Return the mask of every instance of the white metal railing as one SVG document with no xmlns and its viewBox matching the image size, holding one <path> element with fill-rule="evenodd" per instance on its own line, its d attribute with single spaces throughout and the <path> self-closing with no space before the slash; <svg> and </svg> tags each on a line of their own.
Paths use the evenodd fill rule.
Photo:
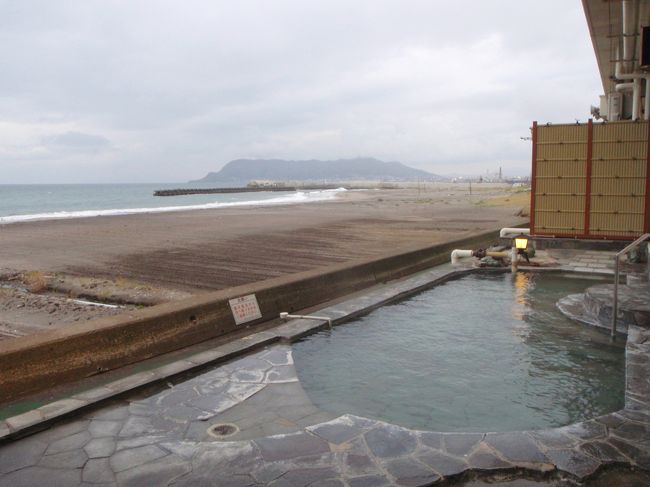
<svg viewBox="0 0 650 487">
<path fill-rule="evenodd" d="M 629 252 L 640 245 L 642 243 L 650 238 L 650 233 L 646 233 L 620 251 L 615 256 L 615 264 L 614 283 L 613 302 L 611 328 L 611 338 L 614 339 L 615 337 L 618 309 L 618 295 L 619 273 L 619 260 L 621 256 Z"/>
</svg>

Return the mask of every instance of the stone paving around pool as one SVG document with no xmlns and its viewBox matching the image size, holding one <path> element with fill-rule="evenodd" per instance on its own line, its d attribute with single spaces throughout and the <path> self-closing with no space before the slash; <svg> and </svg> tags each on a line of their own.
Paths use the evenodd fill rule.
<svg viewBox="0 0 650 487">
<path fill-rule="evenodd" d="M 628 464 L 650 470 L 650 331 L 636 328 L 629 333 L 628 350 L 626 409 L 572 426 L 546 430 L 508 433 L 445 433 L 414 431 L 379 421 L 348 415 L 330 419 L 309 402 L 297 380 L 289 345 L 277 345 L 181 382 L 146 388 L 130 399 L 114 399 L 108 404 L 29 437 L 0 447 L 0 486 L 41 485 L 55 486 L 88 485 L 172 485 L 176 486 L 251 485 L 288 486 L 317 485 L 339 486 L 426 485 L 473 470 L 485 471 L 519 469 L 544 473 L 556 468 L 580 480 L 591 475 L 604 464 Z M 231 422 L 241 431 L 220 441 L 207 432 L 211 425 Z M 257 396 L 263 399 L 252 406 L 246 403 Z"/>
<path fill-rule="evenodd" d="M 616 252 L 597 251 L 585 250 L 572 250 L 548 249 L 549 254 L 558 256 L 564 260 L 568 260 L 565 264 L 565 266 L 577 272 L 590 272 L 613 273 L 614 267 L 614 259 Z"/>
<path fill-rule="evenodd" d="M 131 396 L 105 399 L 107 392 L 95 393 L 102 401 L 90 407 L 92 392 L 68 400 L 84 402 L 86 408 L 44 430 L 19 439 L 9 439 L 34 426 L 34 414 L 24 413 L 22 422 L 0 422 L 0 436 L 7 437 L 0 447 L 0 486 L 44 485 L 227 486 L 267 485 L 272 486 L 339 486 L 428 485 L 456 479 L 468 472 L 526 472 L 536 475 L 560 474 L 577 482 L 590 478 L 604 466 L 619 465 L 650 470 L 650 329 L 630 325 L 626 348 L 626 394 L 624 410 L 573 425 L 547 430 L 504 433 L 448 433 L 415 431 L 378 421 L 350 415 L 335 417 L 316 408 L 301 388 L 293 364 L 290 345 L 277 340 L 293 341 L 325 324 L 296 320 L 244 340 L 259 348 L 250 354 L 190 375 L 190 369 L 229 357 L 234 344 L 165 366 L 169 379 L 160 371 L 148 372 L 159 381 L 145 387 L 141 378 L 101 387 L 114 393 L 140 387 Z M 449 266 L 442 266 L 317 312 L 336 319 L 353 316 L 412 290 L 424 288 L 456 271 Z M 216 437 L 207 430 L 218 424 L 235 425 L 226 437 Z M 50 411 L 44 405 L 38 415 L 41 419 Z"/>
</svg>

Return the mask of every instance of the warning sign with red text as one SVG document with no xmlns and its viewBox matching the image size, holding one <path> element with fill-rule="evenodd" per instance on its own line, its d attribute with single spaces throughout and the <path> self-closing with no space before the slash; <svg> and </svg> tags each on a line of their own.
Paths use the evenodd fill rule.
<svg viewBox="0 0 650 487">
<path fill-rule="evenodd" d="M 243 296 L 229 300 L 229 304 L 236 324 L 238 325 L 258 319 L 262 317 L 256 297 L 254 294 Z"/>
</svg>

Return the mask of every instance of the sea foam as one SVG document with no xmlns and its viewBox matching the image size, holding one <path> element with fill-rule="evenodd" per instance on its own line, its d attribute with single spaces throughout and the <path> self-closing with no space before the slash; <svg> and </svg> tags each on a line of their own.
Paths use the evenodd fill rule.
<svg viewBox="0 0 650 487">
<path fill-rule="evenodd" d="M 0 217 L 0 224 L 5 224 L 34 221 L 83 218 L 151 213 L 159 213 L 183 211 L 213 209 L 246 206 L 265 206 L 308 203 L 329 200 L 335 198 L 338 192 L 346 191 L 345 187 L 336 189 L 304 192 L 297 192 L 293 194 L 280 196 L 263 200 L 249 200 L 234 202 L 219 202 L 191 205 L 144 208 L 107 209 L 72 211 L 63 211 L 22 215 L 11 215 Z"/>
</svg>

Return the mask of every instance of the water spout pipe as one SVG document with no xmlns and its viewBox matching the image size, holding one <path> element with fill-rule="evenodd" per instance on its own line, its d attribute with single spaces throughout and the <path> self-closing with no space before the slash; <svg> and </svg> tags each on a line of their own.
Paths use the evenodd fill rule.
<svg viewBox="0 0 650 487">
<path fill-rule="evenodd" d="M 453 264 L 457 264 L 461 257 L 472 257 L 474 253 L 470 250 L 466 250 L 456 249 L 451 252 L 451 263 Z"/>
<path fill-rule="evenodd" d="M 457 264 L 461 258 L 466 257 L 479 257 L 488 256 L 492 257 L 501 258 L 508 257 L 508 252 L 500 251 L 486 251 L 480 250 L 474 251 L 470 250 L 454 249 L 451 254 L 451 264 Z"/>
<path fill-rule="evenodd" d="M 511 228 L 505 227 L 507 228 L 502 228 L 500 231 L 500 238 L 507 238 L 522 234 L 526 235 L 530 235 L 530 228 Z"/>
<path fill-rule="evenodd" d="M 287 312 L 280 312 L 280 318 L 285 321 L 289 319 L 304 319 L 322 321 L 326 321 L 330 330 L 332 327 L 332 319 L 328 317 L 315 316 L 309 315 L 294 315 Z"/>
<path fill-rule="evenodd" d="M 499 258 L 503 258 L 508 257 L 508 252 L 506 251 L 487 251 L 486 254 L 486 256 Z"/>
</svg>

